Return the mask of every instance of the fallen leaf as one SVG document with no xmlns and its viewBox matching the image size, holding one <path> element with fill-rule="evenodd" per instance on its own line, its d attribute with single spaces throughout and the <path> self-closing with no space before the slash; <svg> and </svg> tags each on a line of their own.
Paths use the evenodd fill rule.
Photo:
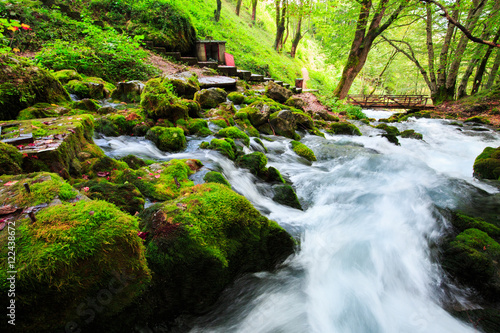
<svg viewBox="0 0 500 333">
<path fill-rule="evenodd" d="M 19 181 L 13 180 L 15 181 L 10 181 L 4 184 L 4 186 L 11 186 L 17 183 Z"/>
</svg>

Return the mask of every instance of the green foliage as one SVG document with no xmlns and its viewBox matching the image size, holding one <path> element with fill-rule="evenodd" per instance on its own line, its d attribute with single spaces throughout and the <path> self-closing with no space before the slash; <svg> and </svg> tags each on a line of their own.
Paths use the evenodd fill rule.
<svg viewBox="0 0 500 333">
<path fill-rule="evenodd" d="M 291 141 L 293 151 L 298 155 L 310 161 L 315 161 L 317 160 L 315 155 L 313 151 L 308 147 L 300 142 L 296 141 Z"/>
</svg>

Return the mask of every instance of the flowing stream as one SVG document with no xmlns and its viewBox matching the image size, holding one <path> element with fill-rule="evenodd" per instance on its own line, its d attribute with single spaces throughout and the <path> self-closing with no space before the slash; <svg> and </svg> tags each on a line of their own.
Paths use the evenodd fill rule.
<svg viewBox="0 0 500 333">
<path fill-rule="evenodd" d="M 500 147 L 500 135 L 492 131 L 476 131 L 451 125 L 448 120 L 411 119 L 407 123 L 393 124 L 401 130 L 412 128 L 423 135 L 424 140 L 400 139 L 401 146 L 395 146 L 379 135 L 383 132 L 356 121 L 364 136 L 307 136 L 301 140 L 315 152 L 318 161 L 311 164 L 296 155 L 291 149 L 290 140 L 281 137 L 272 142 L 262 140 L 268 149 L 269 166 L 274 166 L 293 183 L 305 211 L 280 205 L 271 200 L 272 190 L 270 186 L 257 180 L 246 170 L 237 168 L 232 161 L 213 151 L 197 149 L 199 144 L 212 138 L 190 138 L 186 151 L 175 154 L 163 153 L 147 140 L 133 137 L 103 138 L 95 140 L 110 156 L 119 157 L 129 154 L 151 159 L 196 158 L 202 160 L 206 168 L 221 171 L 231 184 L 234 190 L 248 198 L 263 214 L 279 223 L 300 241 L 299 249 L 275 273 L 261 272 L 244 276 L 227 289 L 210 314 L 196 318 L 188 318 L 190 332 L 292 333 L 315 332 L 321 333 L 408 332 L 476 332 L 474 328 L 452 317 L 443 307 L 450 304 L 458 308 L 474 308 L 474 304 L 467 299 L 467 291 L 456 288 L 447 280 L 435 258 L 432 246 L 450 226 L 438 208 L 454 208 L 478 194 L 497 193 L 496 189 L 471 177 L 473 161 L 486 146 Z M 388 117 L 380 112 L 365 110 L 369 117 Z M 263 149 L 253 142 L 247 152 Z M 192 180 L 202 183 L 203 171 Z"/>
</svg>

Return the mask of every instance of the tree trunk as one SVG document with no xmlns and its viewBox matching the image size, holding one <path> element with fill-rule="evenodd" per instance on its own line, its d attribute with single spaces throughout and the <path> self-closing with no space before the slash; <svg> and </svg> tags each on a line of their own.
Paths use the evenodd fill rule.
<svg viewBox="0 0 500 333">
<path fill-rule="evenodd" d="M 235 12 L 238 17 L 240 15 L 240 11 L 242 2 L 242 0 L 238 0 L 236 6 L 236 10 Z"/>
<path fill-rule="evenodd" d="M 381 23 L 388 5 L 389 0 L 380 0 L 378 7 L 372 18 L 369 27 L 368 22 L 372 5 L 372 0 L 362 0 L 355 34 L 346 64 L 343 70 L 342 76 L 339 83 L 334 91 L 334 95 L 340 99 L 344 99 L 348 94 L 350 88 L 354 80 L 363 68 L 374 40 L 394 22 L 407 3 L 402 3 L 397 7 L 384 24 Z"/>
<path fill-rule="evenodd" d="M 287 4 L 287 0 L 276 0 L 276 26 L 277 28 L 275 41 L 273 46 L 275 50 L 279 52 L 282 47 L 283 41 L 283 35 L 285 30 L 286 14 Z"/>
<path fill-rule="evenodd" d="M 488 49 L 481 62 L 477 70 L 474 78 L 473 85 L 471 93 L 472 95 L 476 94 L 479 90 L 480 86 L 481 85 L 483 76 L 485 72 L 487 63 L 492 53 L 495 48 L 492 46 L 488 46 Z M 500 37 L 500 29 L 499 29 L 493 41 L 495 43 L 497 43 Z"/>
<path fill-rule="evenodd" d="M 214 18 L 216 22 L 219 22 L 220 18 L 222 4 L 221 0 L 216 0 L 217 2 L 217 8 L 214 13 Z"/>
<path fill-rule="evenodd" d="M 434 65 L 435 54 L 432 36 L 433 36 L 432 21 L 432 10 L 430 4 L 426 4 L 426 41 L 428 57 L 429 79 L 426 81 L 431 92 L 431 98 L 436 92 L 437 83 Z"/>
<path fill-rule="evenodd" d="M 500 49 L 497 49 L 496 51 L 497 53 L 495 58 L 494 63 L 490 72 L 489 78 L 487 83 L 486 86 L 487 89 L 491 88 L 495 82 L 495 79 L 499 78 L 497 76 L 497 75 L 500 65 Z"/>
<path fill-rule="evenodd" d="M 290 54 L 292 58 L 294 58 L 296 54 L 297 47 L 299 43 L 303 36 L 302 37 L 301 31 L 302 21 L 302 17 L 300 16 L 298 21 L 296 30 L 295 35 L 292 41 L 291 50 Z"/>
<path fill-rule="evenodd" d="M 256 22 L 256 18 L 257 6 L 258 0 L 252 0 L 252 14 L 251 21 L 252 19 L 252 23 L 254 26 Z"/>
</svg>

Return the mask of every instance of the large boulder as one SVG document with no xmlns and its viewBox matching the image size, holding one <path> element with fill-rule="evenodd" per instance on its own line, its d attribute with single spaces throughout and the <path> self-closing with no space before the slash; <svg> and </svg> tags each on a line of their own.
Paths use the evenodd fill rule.
<svg viewBox="0 0 500 333">
<path fill-rule="evenodd" d="M 65 88 L 71 93 L 75 94 L 78 98 L 90 98 L 99 100 L 110 97 L 112 92 L 117 88 L 112 84 L 103 80 L 103 79 L 95 77 L 85 77 L 80 80 L 71 80 L 65 84 Z"/>
<path fill-rule="evenodd" d="M 208 149 L 215 150 L 224 155 L 231 160 L 235 160 L 238 154 L 237 146 L 235 145 L 234 140 L 230 138 L 226 138 L 220 139 L 215 138 L 210 141 L 210 143 L 206 142 L 202 142 L 200 145 L 200 149 Z"/>
<path fill-rule="evenodd" d="M 227 93 L 223 89 L 217 88 L 210 88 L 208 89 L 204 89 L 199 91 L 195 93 L 194 100 L 198 102 L 202 108 L 206 109 L 207 108 L 215 108 L 220 104 L 226 101 Z"/>
<path fill-rule="evenodd" d="M 15 277 L 15 299 L 16 329 L 21 332 L 34 332 L 83 331 L 88 323 L 106 321 L 121 312 L 142 294 L 152 278 L 146 262 L 142 240 L 137 236 L 138 228 L 137 218 L 123 212 L 108 202 L 89 200 L 56 175 L 47 173 L 35 173 L 30 175 L 0 176 L 1 191 L 0 202 L 12 207 L 25 208 L 27 212 L 1 216 L 15 225 L 15 262 L 17 273 Z M 7 295 L 11 286 L 7 278 L 13 275 L 3 268 L 0 272 L 0 293 Z M 6 259 L 9 241 L 5 229 L 0 237 L 0 255 Z M 32 190 L 26 194 L 25 184 Z"/>
<path fill-rule="evenodd" d="M 17 118 L 19 120 L 38 119 L 42 118 L 57 117 L 66 114 L 71 110 L 65 107 L 53 104 L 43 103 L 38 103 L 34 105 L 20 111 Z"/>
<path fill-rule="evenodd" d="M 293 107 L 304 111 L 305 107 L 306 109 L 307 104 L 304 100 L 298 97 L 292 96 L 284 103 L 285 105 Z"/>
<path fill-rule="evenodd" d="M 268 161 L 266 155 L 260 152 L 255 152 L 248 154 L 244 155 L 238 158 L 237 163 L 240 166 L 249 170 L 253 174 L 257 176 L 264 175 L 267 171 L 266 166 Z"/>
<path fill-rule="evenodd" d="M 145 85 L 140 81 L 135 80 L 135 81 L 122 82 L 118 82 L 115 89 L 111 95 L 111 99 L 116 99 L 124 102 L 131 103 L 129 102 L 136 103 L 140 102 L 141 98 L 141 94 L 143 90 Z"/>
<path fill-rule="evenodd" d="M 49 72 L 34 65 L 29 61 L 23 58 L 3 54 L 0 58 L 0 103 L 2 111 L 0 114 L 0 120 L 9 120 L 16 119 L 20 111 L 37 103 L 44 103 L 55 104 L 70 101 L 69 95 L 58 80 Z"/>
<path fill-rule="evenodd" d="M 153 286 L 142 305 L 146 316 L 153 313 L 158 319 L 171 318 L 180 313 L 203 313 L 218 297 L 223 289 L 241 274 L 272 269 L 292 253 L 294 248 L 294 242 L 290 235 L 276 223 L 261 215 L 248 200 L 224 185 L 215 183 L 205 183 L 188 189 L 176 199 L 147 209 L 141 215 L 142 219 L 141 230 L 148 234 L 145 243 L 148 263 L 154 274 Z"/>
<path fill-rule="evenodd" d="M 189 112 L 189 108 L 184 102 L 174 95 L 172 86 L 168 80 L 163 78 L 156 78 L 148 81 L 146 84 L 141 96 L 141 105 L 147 113 L 149 117 L 156 120 L 159 119 L 166 119 L 174 123 L 180 119 L 187 119 Z"/>
<path fill-rule="evenodd" d="M 294 114 L 289 110 L 283 110 L 278 112 L 273 113 L 270 117 L 270 123 L 271 127 L 274 131 L 275 134 L 294 139 L 299 139 L 300 137 L 296 134 L 295 130 L 296 126 Z"/>
<path fill-rule="evenodd" d="M 280 103 L 284 103 L 293 95 L 292 91 L 277 84 L 270 80 L 266 88 L 265 95 L 270 98 Z"/>
<path fill-rule="evenodd" d="M 258 127 L 262 125 L 267 123 L 271 114 L 271 108 L 267 105 L 264 104 L 262 108 L 260 109 L 259 109 L 255 107 L 248 107 L 241 110 L 247 112 L 248 116 L 248 119 L 250 122 L 254 127 Z"/>
<path fill-rule="evenodd" d="M 12 175 L 22 173 L 22 163 L 23 157 L 21 153 L 19 152 L 17 148 L 11 145 L 0 142 L 0 174 Z"/>
<path fill-rule="evenodd" d="M 175 94 L 180 97 L 189 99 L 193 99 L 196 92 L 200 91 L 200 86 L 197 77 L 189 72 L 183 73 L 173 76 L 167 76 L 167 78 L 173 86 Z"/>
</svg>

